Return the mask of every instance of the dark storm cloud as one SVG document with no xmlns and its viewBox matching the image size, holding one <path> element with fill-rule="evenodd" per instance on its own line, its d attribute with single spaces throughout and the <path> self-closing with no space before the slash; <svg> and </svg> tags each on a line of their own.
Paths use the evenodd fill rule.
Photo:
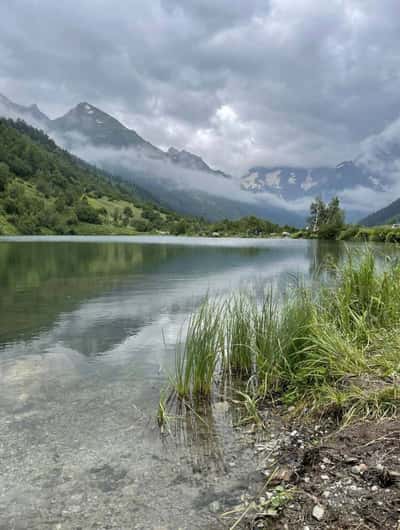
<svg viewBox="0 0 400 530">
<path fill-rule="evenodd" d="M 356 156 L 368 137 L 379 134 L 400 116 L 400 5 L 398 0 L 330 0 L 217 0 L 71 0 L 64 2 L 49 0 L 2 0 L 0 7 L 0 91 L 22 103 L 36 102 L 52 115 L 62 112 L 79 101 L 87 100 L 118 117 L 151 141 L 166 148 L 170 144 L 197 152 L 214 165 L 238 174 L 255 164 L 294 164 L 317 165 L 333 163 Z"/>
</svg>

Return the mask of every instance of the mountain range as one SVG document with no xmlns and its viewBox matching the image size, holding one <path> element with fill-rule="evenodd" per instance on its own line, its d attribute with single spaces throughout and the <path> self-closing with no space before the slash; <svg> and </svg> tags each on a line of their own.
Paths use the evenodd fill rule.
<svg viewBox="0 0 400 530">
<path fill-rule="evenodd" d="M 345 161 L 334 167 L 327 167 L 307 168 L 282 166 L 278 167 L 253 167 L 241 180 L 241 188 L 254 193 L 270 192 L 274 193 L 286 200 L 295 200 L 307 196 L 320 196 L 326 200 L 346 189 L 351 189 L 360 186 L 367 187 L 375 191 L 383 191 L 385 187 L 385 182 L 380 176 L 373 174 L 365 167 L 353 161 Z"/>
<path fill-rule="evenodd" d="M 203 171 L 220 176 L 231 178 L 230 176 L 221 171 L 213 169 L 198 156 L 184 150 L 179 150 L 171 146 L 167 152 L 165 152 L 144 139 L 135 131 L 126 127 L 116 119 L 94 106 L 86 102 L 80 103 L 70 110 L 64 115 L 53 120 L 41 111 L 36 104 L 28 106 L 23 106 L 15 103 L 0 93 L 0 115 L 5 115 L 12 118 L 21 118 L 33 125 L 39 126 L 48 132 L 61 136 L 66 147 L 73 149 L 77 143 L 88 143 L 94 146 L 105 146 L 120 149 L 133 147 L 138 155 L 144 158 L 170 162 L 185 169 Z"/>
<path fill-rule="evenodd" d="M 304 223 L 306 213 L 296 213 L 289 202 L 313 198 L 318 195 L 327 200 L 345 190 L 356 190 L 361 187 L 377 192 L 384 191 L 387 183 L 383 175 L 372 171 L 359 161 L 344 161 L 333 167 L 325 166 L 314 168 L 283 166 L 253 166 L 239 181 L 222 171 L 211 167 L 198 155 L 171 146 L 166 152 L 143 138 L 135 131 L 126 127 L 116 119 L 88 102 L 80 103 L 59 118 L 50 119 L 36 105 L 22 106 L 0 95 L 0 114 L 13 118 L 21 118 L 32 125 L 43 129 L 65 148 L 84 159 L 141 187 L 166 206 L 184 214 L 203 216 L 213 220 L 221 218 L 236 218 L 252 214 L 281 223 L 300 225 Z M 364 216 L 362 212 L 349 210 L 348 219 L 352 221 Z M 271 201 L 271 196 L 277 199 Z"/>
</svg>

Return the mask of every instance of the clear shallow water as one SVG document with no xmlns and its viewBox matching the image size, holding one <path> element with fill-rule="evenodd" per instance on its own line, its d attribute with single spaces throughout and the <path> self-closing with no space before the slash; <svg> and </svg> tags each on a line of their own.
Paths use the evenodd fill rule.
<svg viewBox="0 0 400 530">
<path fill-rule="evenodd" d="M 225 527 L 209 509 L 209 503 L 217 499 L 225 506 L 234 503 L 249 484 L 255 484 L 257 461 L 232 426 L 232 416 L 225 404 L 215 404 L 209 428 L 201 433 L 184 424 L 179 436 L 161 440 L 154 419 L 160 392 L 173 365 L 174 347 L 182 325 L 207 292 L 223 294 L 249 286 L 261 293 L 269 283 L 284 289 L 296 274 L 308 277 L 318 270 L 328 255 L 336 262 L 343 258 L 344 245 L 291 240 L 203 239 L 163 237 L 72 237 L 24 238 L 0 238 L 0 528 L 127 528 L 209 529 Z"/>
</svg>

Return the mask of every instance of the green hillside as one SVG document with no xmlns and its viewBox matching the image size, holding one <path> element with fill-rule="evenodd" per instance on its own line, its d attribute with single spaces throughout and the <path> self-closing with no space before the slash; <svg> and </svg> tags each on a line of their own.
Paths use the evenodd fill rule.
<svg viewBox="0 0 400 530">
<path fill-rule="evenodd" d="M 271 222 L 251 216 L 236 220 L 224 220 L 213 223 L 208 222 L 203 219 L 180 215 L 150 201 L 147 193 L 139 188 L 123 181 L 86 163 L 60 148 L 44 133 L 29 126 L 25 122 L 0 119 L 0 235 L 39 234 L 117 235 L 143 233 L 157 233 L 178 235 L 231 236 L 261 237 L 291 229 L 286 226 L 282 228 Z"/>
<path fill-rule="evenodd" d="M 393 223 L 399 223 L 400 219 L 400 199 L 397 199 L 386 207 L 381 209 L 361 220 L 360 224 L 367 226 L 387 225 L 391 225 Z"/>
<path fill-rule="evenodd" d="M 21 234 L 133 234 L 138 232 L 161 231 L 174 231 L 182 221 L 182 217 L 152 203 L 147 201 L 145 192 L 91 166 L 58 147 L 48 136 L 20 121 L 0 119 L 0 234 L 6 235 Z"/>
</svg>

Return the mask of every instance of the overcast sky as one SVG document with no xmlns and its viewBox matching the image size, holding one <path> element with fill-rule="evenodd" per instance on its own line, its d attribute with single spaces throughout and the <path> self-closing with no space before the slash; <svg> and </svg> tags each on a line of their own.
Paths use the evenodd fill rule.
<svg viewBox="0 0 400 530">
<path fill-rule="evenodd" d="M 0 91 L 14 101 L 26 104 L 35 102 L 53 118 L 80 101 L 87 101 L 118 117 L 121 121 L 158 146 L 165 148 L 171 145 L 198 153 L 212 165 L 239 175 L 255 164 L 317 165 L 335 164 L 355 156 L 368 137 L 379 134 L 400 116 L 400 1 L 395 0 L 71 0 L 60 2 L 53 0 L 0 0 Z"/>
</svg>

